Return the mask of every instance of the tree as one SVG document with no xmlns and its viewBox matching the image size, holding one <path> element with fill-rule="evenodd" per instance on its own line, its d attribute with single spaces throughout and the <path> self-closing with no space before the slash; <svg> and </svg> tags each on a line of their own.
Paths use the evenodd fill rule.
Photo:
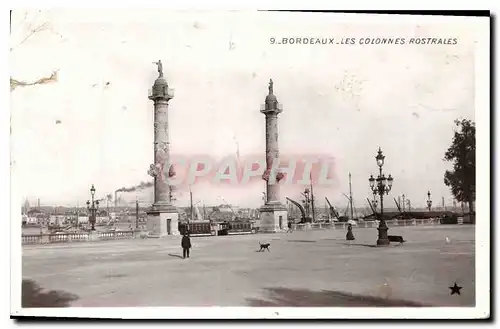
<svg viewBox="0 0 500 329">
<path fill-rule="evenodd" d="M 449 186 L 453 195 L 457 201 L 469 203 L 469 213 L 473 224 L 475 221 L 474 203 L 475 199 L 475 170 L 476 166 L 475 157 L 475 122 L 465 119 L 458 119 L 454 121 L 457 128 L 454 133 L 452 144 L 448 149 L 445 154 L 444 160 L 453 163 L 453 169 L 445 171 L 444 178 L 445 185 Z"/>
</svg>

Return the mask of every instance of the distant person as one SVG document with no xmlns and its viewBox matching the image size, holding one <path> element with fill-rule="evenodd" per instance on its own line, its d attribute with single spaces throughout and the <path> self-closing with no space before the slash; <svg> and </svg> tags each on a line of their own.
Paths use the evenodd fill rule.
<svg viewBox="0 0 500 329">
<path fill-rule="evenodd" d="M 190 238 L 188 233 L 186 232 L 182 238 L 181 243 L 181 245 L 183 249 L 183 259 L 187 258 L 185 257 L 189 258 L 191 243 Z"/>
<path fill-rule="evenodd" d="M 288 223 L 288 231 L 289 233 L 292 232 L 292 223 L 290 220 Z"/>
<path fill-rule="evenodd" d="M 347 232 L 346 236 L 346 240 L 350 241 L 355 240 L 355 238 L 352 231 L 352 224 L 348 224 Z"/>
</svg>

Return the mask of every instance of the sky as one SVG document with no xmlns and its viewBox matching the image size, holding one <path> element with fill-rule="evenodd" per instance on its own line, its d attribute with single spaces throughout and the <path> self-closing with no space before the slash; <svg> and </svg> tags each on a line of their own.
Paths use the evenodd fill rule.
<svg viewBox="0 0 500 329">
<path fill-rule="evenodd" d="M 455 118 L 474 119 L 475 106 L 474 53 L 477 32 L 463 19 L 451 17 L 438 22 L 429 20 L 412 21 L 394 17 L 359 17 L 314 13 L 223 12 L 143 10 L 115 10 L 97 10 L 13 11 L 11 49 L 11 77 L 19 81 L 35 81 L 57 70 L 57 82 L 19 87 L 11 91 L 11 154 L 12 182 L 33 205 L 39 197 L 42 205 L 82 205 L 89 197 L 89 186 L 94 183 L 99 197 L 152 178 L 146 173 L 153 160 L 153 103 L 146 97 L 158 74 L 154 61 L 162 59 L 164 75 L 176 95 L 169 103 L 169 129 L 172 153 L 186 156 L 202 154 L 218 159 L 236 155 L 237 143 L 241 156 L 265 154 L 265 117 L 259 110 L 268 92 L 268 79 L 274 80 L 274 92 L 283 108 L 278 120 L 280 154 L 321 154 L 334 158 L 334 185 L 315 189 L 320 205 L 326 195 L 336 206 L 346 206 L 343 194 L 349 191 L 348 173 L 352 173 L 352 189 L 356 205 L 366 206 L 365 197 L 372 197 L 367 178 L 378 171 L 374 158 L 380 146 L 386 157 L 384 172 L 395 178 L 389 199 L 405 194 L 415 207 L 424 206 L 430 189 L 435 204 L 440 204 L 442 196 L 450 206 L 453 198 L 442 180 L 445 170 L 451 166 L 442 159 L 452 140 Z M 193 199 L 208 205 L 226 202 L 244 207 L 260 207 L 265 186 L 263 182 L 233 187 L 203 183 L 192 185 Z M 272 45 L 269 38 L 296 37 L 356 38 L 397 37 L 408 40 L 413 37 L 457 38 L 456 45 L 346 45 Z M 124 200 L 139 201 L 145 205 L 152 202 L 152 188 L 138 192 L 120 194 Z M 298 199 L 303 186 L 282 187 L 281 196 Z M 185 188 L 176 192 L 177 204 L 183 206 L 189 203 L 189 192 Z M 41 25 L 40 31 L 26 38 L 30 30 Z"/>
</svg>

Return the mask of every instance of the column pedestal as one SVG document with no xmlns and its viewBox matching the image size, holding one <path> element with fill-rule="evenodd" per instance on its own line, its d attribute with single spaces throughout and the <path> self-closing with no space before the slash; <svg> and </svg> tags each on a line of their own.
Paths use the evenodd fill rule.
<svg viewBox="0 0 500 329">
<path fill-rule="evenodd" d="M 275 202 L 273 203 L 269 202 L 261 207 L 259 210 L 260 212 L 260 225 L 259 232 L 266 233 L 270 233 L 283 232 L 288 229 L 287 214 L 287 209 L 284 205 L 279 202 Z"/>
<path fill-rule="evenodd" d="M 388 228 L 385 222 L 386 221 L 381 221 L 381 222 L 378 228 L 377 227 L 378 233 L 378 234 L 377 246 L 386 246 L 390 245 L 390 242 L 388 238 Z"/>
<path fill-rule="evenodd" d="M 147 221 L 146 225 L 148 233 L 152 236 L 159 237 L 164 237 L 170 235 L 175 236 L 179 236 L 180 234 L 178 227 L 179 221 L 179 214 L 177 208 L 171 205 L 167 204 L 154 204 L 147 212 Z"/>
</svg>

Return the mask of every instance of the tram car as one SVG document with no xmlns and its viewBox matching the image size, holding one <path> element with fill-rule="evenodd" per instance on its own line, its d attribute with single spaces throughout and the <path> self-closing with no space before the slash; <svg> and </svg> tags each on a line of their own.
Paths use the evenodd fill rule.
<svg viewBox="0 0 500 329">
<path fill-rule="evenodd" d="M 220 222 L 214 223 L 215 229 L 216 227 L 217 236 L 224 236 L 229 234 L 230 227 L 230 223 L 226 221 L 222 222 Z"/>
<path fill-rule="evenodd" d="M 246 221 L 231 221 L 233 222 L 229 222 L 229 227 L 228 234 L 235 234 L 250 233 L 254 233 L 253 223 Z"/>
<path fill-rule="evenodd" d="M 255 230 L 253 226 L 253 223 L 244 221 L 224 221 L 220 222 L 210 221 L 195 221 L 191 222 L 183 222 L 179 223 L 179 232 L 183 235 L 187 232 L 191 235 L 197 236 L 206 235 L 221 236 L 235 234 L 246 234 L 255 233 Z"/>
<path fill-rule="evenodd" d="M 184 235 L 187 231 L 190 235 L 214 235 L 213 232 L 212 225 L 210 221 L 197 221 L 193 222 L 185 222 L 179 223 L 179 230 L 180 234 Z"/>
<path fill-rule="evenodd" d="M 253 227 L 253 223 L 244 221 L 234 220 L 236 221 L 226 221 L 213 223 L 218 236 L 230 235 L 235 234 L 248 234 L 256 232 Z"/>
</svg>

